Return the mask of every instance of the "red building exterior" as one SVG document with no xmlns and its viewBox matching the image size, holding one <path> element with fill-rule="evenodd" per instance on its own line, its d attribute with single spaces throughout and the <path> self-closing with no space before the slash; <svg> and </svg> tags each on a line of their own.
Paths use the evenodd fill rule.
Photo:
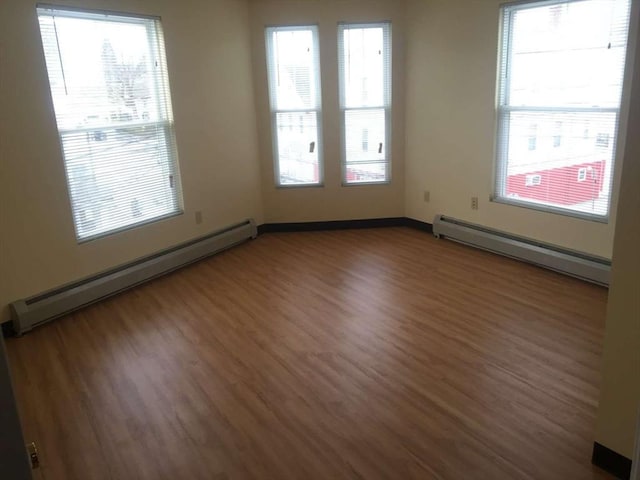
<svg viewBox="0 0 640 480">
<path fill-rule="evenodd" d="M 564 205 L 572 205 L 598 199 L 603 187 L 605 168 L 605 160 L 581 163 L 543 170 L 507 176 L 506 196 Z"/>
</svg>

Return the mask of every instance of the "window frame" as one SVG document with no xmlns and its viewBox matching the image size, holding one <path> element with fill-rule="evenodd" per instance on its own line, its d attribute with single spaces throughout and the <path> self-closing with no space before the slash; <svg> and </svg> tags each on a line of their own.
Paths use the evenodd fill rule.
<svg viewBox="0 0 640 480">
<path fill-rule="evenodd" d="M 143 25 L 146 30 L 148 46 L 155 58 L 160 60 L 162 70 L 159 74 L 153 75 L 153 93 L 159 107 L 164 106 L 166 117 L 153 121 L 140 121 L 127 123 L 125 128 L 139 128 L 154 127 L 165 132 L 163 138 L 168 156 L 167 168 L 170 173 L 168 177 L 173 191 L 172 199 L 174 210 L 168 213 L 89 235 L 81 235 L 77 221 L 76 207 L 72 194 L 72 181 L 63 143 L 65 135 L 84 133 L 88 135 L 97 131 L 104 133 L 123 127 L 111 124 L 99 124 L 73 128 L 61 128 L 58 123 L 58 115 L 55 111 L 54 95 L 51 84 L 50 73 L 46 65 L 47 79 L 50 87 L 48 92 L 50 96 L 56 123 L 59 145 L 64 166 L 69 204 L 77 243 L 81 244 L 158 222 L 184 214 L 184 204 L 174 119 L 164 37 L 160 16 L 116 11 L 37 3 L 36 12 L 39 21 L 41 14 L 76 19 Z M 39 25 L 40 43 L 46 64 L 44 39 Z M 166 92 L 167 99 L 161 101 L 162 91 Z"/>
<path fill-rule="evenodd" d="M 315 24 L 307 24 L 305 25 L 273 25 L 265 27 L 265 45 L 267 76 L 267 85 L 269 102 L 273 168 L 275 187 L 279 189 L 302 188 L 324 188 L 324 159 L 323 136 L 323 114 L 319 34 L 319 26 Z M 315 110 L 309 109 L 276 109 L 277 103 L 272 85 L 275 73 L 272 69 L 272 62 L 269 57 L 274 53 L 272 33 L 279 31 L 304 31 L 311 30 L 314 48 L 314 80 L 318 91 L 317 96 L 317 105 Z M 318 160 L 318 181 L 305 183 L 282 183 L 280 175 L 280 161 L 277 116 L 282 113 L 301 114 L 314 112 L 316 116 L 316 148 Z"/>
<path fill-rule="evenodd" d="M 340 126 L 341 170 L 341 183 L 343 187 L 349 187 L 383 185 L 389 185 L 392 181 L 392 139 L 393 85 L 392 22 L 387 20 L 378 22 L 338 22 L 338 72 L 339 80 L 338 84 L 339 94 Z M 384 89 L 383 105 L 379 106 L 351 107 L 346 107 L 345 97 L 346 93 L 345 84 L 345 63 L 343 57 L 343 32 L 351 28 L 355 29 L 368 28 L 382 28 L 385 51 L 386 58 L 383 59 L 384 75 L 383 81 L 388 87 Z M 384 110 L 385 116 L 385 137 L 384 141 L 385 167 L 385 181 L 347 182 L 347 171 L 346 132 L 346 111 Z"/>
<path fill-rule="evenodd" d="M 512 15 L 514 11 L 524 10 L 546 6 L 561 5 L 582 1 L 584 0 L 523 0 L 518 2 L 502 4 L 500 8 L 500 26 L 497 65 L 496 104 L 496 137 L 494 161 L 493 188 L 489 201 L 503 204 L 600 223 L 608 224 L 611 216 L 611 206 L 614 200 L 613 191 L 615 172 L 619 163 L 618 155 L 619 133 L 626 89 L 630 32 L 630 20 L 627 31 L 627 45 L 624 58 L 621 99 L 617 107 L 562 107 L 512 106 L 508 104 L 509 100 L 511 72 L 513 61 L 513 53 L 511 47 L 513 43 L 513 26 Z M 584 212 L 505 196 L 500 191 L 500 186 L 506 186 L 508 164 L 509 114 L 517 111 L 568 113 L 612 113 L 616 115 L 614 138 L 609 195 L 606 214 L 602 215 Z M 630 6 L 631 18 L 633 13 L 633 2 Z"/>
</svg>

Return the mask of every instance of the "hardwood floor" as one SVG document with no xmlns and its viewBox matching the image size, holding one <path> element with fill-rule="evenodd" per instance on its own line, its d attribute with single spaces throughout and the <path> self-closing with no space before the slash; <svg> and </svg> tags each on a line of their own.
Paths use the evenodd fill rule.
<svg viewBox="0 0 640 480">
<path fill-rule="evenodd" d="M 334 479 L 610 479 L 590 462 L 599 385 L 606 298 L 606 289 L 401 227 L 371 230 L 270 234 L 34 330 L 27 335 L 7 342 L 26 437 L 40 445 L 42 479 Z"/>
</svg>

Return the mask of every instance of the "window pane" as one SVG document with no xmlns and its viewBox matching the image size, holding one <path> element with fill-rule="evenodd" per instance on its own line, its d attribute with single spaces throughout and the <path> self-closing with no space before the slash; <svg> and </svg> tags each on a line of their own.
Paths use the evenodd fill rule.
<svg viewBox="0 0 640 480">
<path fill-rule="evenodd" d="M 346 180 L 350 183 L 361 183 L 384 182 L 387 178 L 387 164 L 384 162 L 379 162 L 377 163 L 362 163 L 347 165 L 346 168 Z"/>
<path fill-rule="evenodd" d="M 613 142 L 604 141 L 614 137 L 617 115 L 613 113 L 568 113 L 512 112 L 508 117 L 509 134 L 506 179 L 502 193 L 506 197 L 597 215 L 606 215 L 611 182 L 614 150 Z"/>
<path fill-rule="evenodd" d="M 385 109 L 368 109 L 366 110 L 347 110 L 345 113 L 345 134 L 346 164 L 357 162 L 384 161 L 385 157 L 386 140 L 385 131 Z"/>
<path fill-rule="evenodd" d="M 316 84 L 315 48 L 312 30 L 277 30 L 272 32 L 273 38 L 273 49 L 272 56 L 274 72 L 275 91 L 274 106 L 276 110 L 288 110 L 295 109 L 299 110 L 314 109 L 318 106 L 318 90 Z"/>
<path fill-rule="evenodd" d="M 159 21 L 153 19 L 133 18 L 116 15 L 52 9 L 42 6 L 38 11 L 41 33 L 58 127 L 62 146 L 77 237 L 82 240 L 101 235 L 180 212 L 177 158 L 163 44 Z"/>
<path fill-rule="evenodd" d="M 317 114 L 313 112 L 288 112 L 276 114 L 277 143 L 279 152 L 279 181 L 281 185 L 302 184 L 319 183 L 319 170 L 317 136 L 318 127 L 317 122 Z"/>
<path fill-rule="evenodd" d="M 628 0 L 591 0 L 516 10 L 512 18 L 511 69 L 509 99 L 510 105 L 547 106 L 556 105 L 616 107 L 620 103 L 627 36 L 626 24 L 629 13 Z"/>
<path fill-rule="evenodd" d="M 40 16 L 40 22 L 49 71 L 49 75 L 59 129 L 71 129 L 84 126 L 88 122 L 111 122 L 158 119 L 161 115 L 153 95 L 155 87 L 154 68 L 151 64 L 154 57 L 148 39 L 148 26 L 143 23 L 121 23 L 110 21 L 52 16 Z"/>
<path fill-rule="evenodd" d="M 384 42 L 383 27 L 377 28 L 348 28 L 343 31 L 345 56 L 344 57 L 344 83 L 345 107 L 385 106 L 384 78 Z"/>
<path fill-rule="evenodd" d="M 166 127 L 145 126 L 143 127 L 113 128 L 61 134 L 74 216 L 79 237 L 93 236 L 171 214 L 177 209 L 169 151 L 171 147 L 164 142 L 169 135 Z"/>
</svg>

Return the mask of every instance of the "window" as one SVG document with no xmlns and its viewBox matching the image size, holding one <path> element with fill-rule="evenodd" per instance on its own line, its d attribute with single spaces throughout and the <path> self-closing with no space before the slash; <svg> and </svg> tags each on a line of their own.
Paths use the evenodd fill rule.
<svg viewBox="0 0 640 480">
<path fill-rule="evenodd" d="M 536 150 L 537 146 L 537 126 L 538 125 L 534 124 L 529 127 L 528 148 L 528 150 L 531 151 Z"/>
<path fill-rule="evenodd" d="M 562 143 L 562 130 L 563 126 L 561 121 L 557 121 L 556 123 L 555 121 L 555 129 L 553 137 L 553 147 L 556 148 L 560 147 Z"/>
<path fill-rule="evenodd" d="M 577 177 L 578 182 L 583 182 L 586 180 L 587 176 L 587 168 L 583 167 L 578 169 L 578 179 Z"/>
<path fill-rule="evenodd" d="M 571 0 L 511 4 L 502 7 L 503 24 L 501 41 L 498 104 L 498 137 L 495 200 L 594 219 L 608 218 L 617 131 L 623 80 L 631 0 Z M 536 185 L 531 181 L 537 176 L 544 180 L 544 188 L 526 188 Z M 589 134 L 590 129 L 599 133 L 594 137 Z M 584 168 L 583 177 L 577 172 Z"/>
<path fill-rule="evenodd" d="M 176 148 L 162 33 L 159 19 L 44 7 L 38 7 L 37 11 L 53 103 L 64 160 L 71 204 L 77 239 L 83 241 L 181 213 L 181 197 Z"/>
<path fill-rule="evenodd" d="M 609 134 L 607 133 L 598 133 L 596 137 L 596 146 L 598 147 L 605 148 L 605 149 L 609 147 Z"/>
<path fill-rule="evenodd" d="M 391 26 L 388 22 L 377 24 L 341 24 L 338 31 L 341 123 L 342 134 L 343 180 L 345 184 L 380 183 L 390 181 L 391 95 Z"/>
<path fill-rule="evenodd" d="M 274 150 L 276 185 L 281 186 L 312 185 L 322 185 L 320 128 L 321 124 L 321 100 L 318 33 L 316 25 L 302 27 L 272 27 L 266 29 L 266 48 Z"/>
<path fill-rule="evenodd" d="M 527 175 L 525 184 L 529 187 L 532 186 L 536 186 L 541 185 L 542 178 L 540 174 L 536 174 L 534 175 Z"/>
</svg>

